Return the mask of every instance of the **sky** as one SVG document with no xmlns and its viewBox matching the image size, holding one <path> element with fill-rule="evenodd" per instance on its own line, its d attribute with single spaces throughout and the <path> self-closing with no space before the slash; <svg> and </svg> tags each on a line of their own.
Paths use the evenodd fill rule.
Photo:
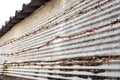
<svg viewBox="0 0 120 80">
<path fill-rule="evenodd" d="M 21 10 L 22 8 L 23 3 L 27 3 L 25 4 L 30 3 L 31 0 L 0 0 L 0 27 L 1 29 L 2 25 L 5 25 L 5 21 L 9 21 L 9 17 L 11 16 L 15 16 L 15 11 L 17 10 Z"/>
</svg>

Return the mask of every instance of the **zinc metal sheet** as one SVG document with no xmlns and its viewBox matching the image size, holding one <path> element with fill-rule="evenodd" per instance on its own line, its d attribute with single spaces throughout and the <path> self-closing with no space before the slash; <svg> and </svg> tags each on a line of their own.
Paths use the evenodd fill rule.
<svg viewBox="0 0 120 80">
<path fill-rule="evenodd" d="M 4 74 L 14 76 L 28 78 L 35 80 L 59 80 L 57 79 L 64 80 L 84 80 L 103 79 L 101 80 L 110 79 L 114 79 L 119 80 L 120 78 L 120 4 L 120 0 L 85 0 L 81 1 L 77 0 L 75 0 L 69 4 L 64 6 L 64 11 L 62 7 L 54 12 L 56 13 L 50 15 L 50 16 L 43 17 L 43 21 L 42 21 L 38 24 L 36 24 L 31 28 L 24 29 L 23 34 L 19 38 L 7 41 L 6 43 L 1 44 L 0 49 L 1 53 L 6 55 L 3 56 L 7 56 L 7 61 L 4 63 L 3 68 L 5 68 L 3 71 Z"/>
</svg>

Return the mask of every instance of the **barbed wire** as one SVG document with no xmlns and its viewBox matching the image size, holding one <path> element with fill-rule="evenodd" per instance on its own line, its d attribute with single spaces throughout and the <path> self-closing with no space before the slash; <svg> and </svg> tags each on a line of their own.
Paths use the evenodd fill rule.
<svg viewBox="0 0 120 80">
<path fill-rule="evenodd" d="M 99 2 L 98 4 L 94 6 L 89 9 L 82 10 L 77 12 L 73 15 L 67 18 L 62 21 L 60 21 L 51 25 L 46 26 L 44 26 L 34 31 L 24 35 L 25 36 L 22 36 L 18 38 L 14 38 L 7 41 L 0 45 L 0 47 L 1 47 L 14 42 L 20 40 L 24 38 L 32 35 L 35 34 L 43 29 L 48 29 L 49 27 L 50 26 L 55 26 L 65 21 L 66 22 L 72 18 L 74 18 L 74 16 L 79 16 L 84 13 L 86 13 L 91 10 L 94 10 L 99 8 L 102 9 L 100 8 L 103 4 L 104 5 L 107 3 L 112 1 L 113 0 L 108 0 L 100 4 Z M 73 7 L 72 6 L 72 8 L 73 8 Z"/>
<path fill-rule="evenodd" d="M 20 53 L 25 52 L 30 50 L 39 49 L 43 47 L 48 45 L 54 41 L 54 40 L 59 39 L 67 38 L 70 39 L 74 37 L 82 35 L 88 33 L 94 32 L 94 31 L 108 26 L 111 25 L 111 26 L 119 22 L 120 22 L 120 19 L 115 19 L 117 20 L 111 21 L 108 23 L 98 27 L 89 29 L 85 31 L 75 34 L 66 36 L 61 36 L 59 35 L 48 41 L 42 45 L 37 47 L 32 48 L 24 49 L 20 51 L 13 53 L 5 54 L 7 53 L 3 54 L 0 54 L 0 55 L 7 56 L 14 55 L 18 55 Z M 69 17 L 64 20 L 57 23 L 54 23 L 54 25 L 57 25 L 61 23 L 62 22 L 66 22 L 72 18 L 74 18 L 74 16 L 79 16 L 79 15 L 87 12 L 91 10 L 93 10 L 99 8 L 100 8 L 100 6 L 105 4 L 113 0 L 107 0 L 106 2 L 100 3 L 99 3 L 93 7 L 89 9 L 87 9 L 77 12 L 73 15 Z M 4 45 L 8 44 L 21 39 L 25 37 L 26 36 L 29 36 L 32 34 L 36 34 L 37 32 L 41 30 L 41 28 L 39 28 L 39 29 L 35 31 L 25 35 L 25 36 L 19 37 L 21 38 L 15 39 L 11 39 L 11 41 L 6 43 L 4 43 Z M 48 28 L 47 26 L 46 28 Z"/>
<path fill-rule="evenodd" d="M 111 21 L 110 22 L 100 26 L 86 30 L 82 32 L 71 35 L 65 36 L 61 36 L 59 35 L 48 41 L 42 45 L 37 47 L 25 49 L 17 52 L 15 53 L 7 54 L 3 54 L 4 56 L 17 55 L 20 53 L 25 52 L 32 50 L 39 49 L 45 46 L 51 45 L 49 44 L 51 43 L 55 40 L 58 39 L 62 39 L 66 38 L 69 39 L 79 36 L 84 35 L 84 34 L 93 32 L 102 28 L 110 26 L 111 27 L 110 25 L 113 25 L 120 22 L 120 19 L 115 19 L 117 20 Z"/>
</svg>

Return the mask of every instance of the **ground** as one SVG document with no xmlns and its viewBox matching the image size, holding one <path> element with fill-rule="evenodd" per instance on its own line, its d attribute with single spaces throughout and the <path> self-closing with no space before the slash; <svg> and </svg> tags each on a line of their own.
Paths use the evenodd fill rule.
<svg viewBox="0 0 120 80">
<path fill-rule="evenodd" d="M 17 77 L 5 76 L 0 75 L 0 80 L 31 80 L 29 79 L 19 78 Z"/>
</svg>

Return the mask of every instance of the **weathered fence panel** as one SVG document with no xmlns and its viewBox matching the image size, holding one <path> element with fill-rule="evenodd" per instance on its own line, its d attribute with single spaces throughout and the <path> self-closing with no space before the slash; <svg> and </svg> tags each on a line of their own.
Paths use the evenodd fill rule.
<svg viewBox="0 0 120 80">
<path fill-rule="evenodd" d="M 28 78 L 35 80 L 56 80 L 60 79 L 60 80 L 64 79 L 73 80 L 91 80 L 95 79 L 95 80 L 99 79 L 101 80 L 108 79 L 106 80 L 114 79 L 119 80 L 120 78 L 120 0 L 74 0 L 69 3 L 70 4 L 65 5 L 61 8 L 57 9 L 54 13 L 55 14 L 50 14 L 49 16 L 43 17 L 43 19 L 38 25 L 37 23 L 35 27 L 31 28 L 24 29 L 23 34 L 25 35 L 21 35 L 21 37 L 8 41 L 0 46 L 0 49 L 1 53 L 8 57 L 3 67 L 5 69 L 4 71 L 0 70 L 0 72 L 2 72 L 6 75 L 21 77 Z"/>
</svg>

